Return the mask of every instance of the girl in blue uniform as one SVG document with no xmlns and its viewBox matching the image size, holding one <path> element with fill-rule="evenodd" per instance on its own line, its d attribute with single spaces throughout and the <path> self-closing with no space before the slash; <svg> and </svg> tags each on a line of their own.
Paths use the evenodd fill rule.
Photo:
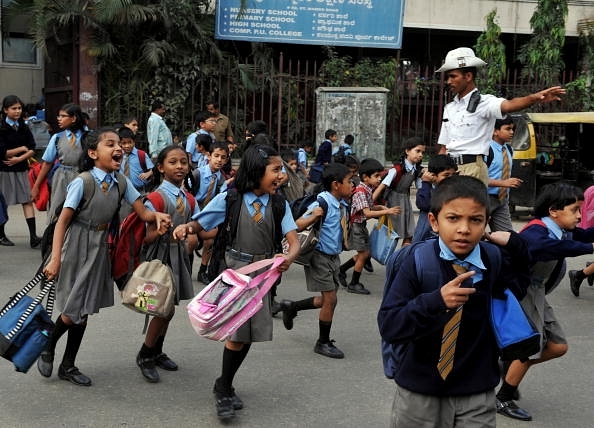
<svg viewBox="0 0 594 428">
<path fill-rule="evenodd" d="M 299 247 L 295 224 L 288 203 L 281 196 L 275 195 L 283 179 L 281 158 L 275 150 L 269 146 L 254 145 L 247 149 L 242 158 L 236 177 L 237 203 L 241 203 L 239 215 L 231 220 L 235 223 L 236 236 L 229 236 L 225 246 L 226 251 L 224 257 L 227 267 L 235 269 L 256 261 L 272 257 L 275 253 L 279 253 L 281 236 L 277 236 L 277 231 L 281 230 L 290 246 L 284 262 L 277 268 L 281 271 L 286 271 L 297 255 Z M 216 380 L 213 391 L 215 395 L 217 415 L 222 419 L 232 418 L 237 410 L 243 408 L 243 403 L 236 394 L 232 384 L 235 375 L 249 351 L 252 342 L 268 341 L 272 340 L 271 298 L 269 293 L 264 297 L 262 309 L 236 331 L 231 338 L 226 341 L 223 356 L 221 376 Z M 227 194 L 236 190 L 232 190 L 216 195 L 198 215 L 193 217 L 194 221 L 177 227 L 174 231 L 174 236 L 178 239 L 185 239 L 188 235 L 204 231 L 211 231 L 225 221 L 228 202 L 231 198 Z M 273 214 L 280 201 L 284 209 L 284 213 L 280 219 Z M 217 233 L 224 233 L 227 228 L 223 224 Z M 215 246 L 221 241 L 215 240 Z M 280 223 L 280 229 L 276 227 Z"/>
<path fill-rule="evenodd" d="M 68 185 L 66 198 L 55 228 L 50 259 L 42 271 L 48 279 L 56 279 L 56 306 L 60 312 L 47 347 L 38 360 L 38 368 L 42 376 L 50 377 L 52 373 L 55 347 L 61 336 L 68 331 L 68 338 L 63 358 L 58 371 L 59 378 L 83 386 L 91 386 L 91 379 L 79 371 L 74 362 L 86 329 L 88 316 L 114 304 L 113 281 L 111 274 L 111 265 L 106 246 L 109 224 L 117 210 L 121 198 L 130 203 L 141 219 L 149 223 L 155 223 L 160 233 L 164 234 L 170 226 L 170 215 L 152 212 L 143 205 L 139 193 L 123 175 L 117 173 L 123 156 L 117 133 L 108 131 L 88 133 L 83 139 L 84 157 L 81 164 L 82 173 Z M 120 193 L 119 180 L 126 180 L 125 190 Z M 84 189 L 89 187 L 87 183 L 91 183 L 92 192 Z"/>
</svg>

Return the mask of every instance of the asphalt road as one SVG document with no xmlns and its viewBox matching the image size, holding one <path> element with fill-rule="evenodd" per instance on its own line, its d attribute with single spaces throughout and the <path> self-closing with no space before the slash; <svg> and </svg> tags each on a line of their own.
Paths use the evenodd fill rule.
<svg viewBox="0 0 594 428">
<path fill-rule="evenodd" d="M 92 316 L 77 360 L 78 367 L 94 381 L 90 388 L 75 386 L 54 376 L 48 379 L 41 378 L 34 365 L 27 374 L 15 372 L 10 362 L 0 360 L 0 427 L 209 427 L 221 425 L 215 414 L 212 386 L 220 371 L 222 344 L 198 337 L 190 326 L 183 301 L 172 321 L 164 349 L 180 366 L 179 372 L 161 372 L 161 382 L 151 385 L 144 380 L 135 364 L 135 356 L 143 340 L 141 333 L 144 317 L 121 306 L 116 295 L 116 305 Z M 280 319 L 274 320 L 275 336 L 272 342 L 254 345 L 236 378 L 235 387 L 246 406 L 228 426 L 249 427 L 383 427 L 388 425 L 394 385 L 383 376 L 376 319 L 382 292 L 385 268 L 374 262 L 375 273 L 363 273 L 362 282 L 372 291 L 370 296 L 352 295 L 341 290 L 332 333 L 337 345 L 346 355 L 345 360 L 334 360 L 312 353 L 317 334 L 317 311 L 300 312 L 292 331 L 286 331 Z M 591 370 L 594 347 L 594 289 L 584 283 L 580 299 L 572 296 L 566 278 L 550 298 L 569 340 L 570 349 L 566 357 L 532 368 L 521 386 L 522 399 L 519 403 L 533 414 L 533 422 L 514 421 L 498 415 L 499 427 L 594 427 L 594 411 L 590 405 L 594 382 Z M 16 243 L 16 247 L 0 247 L 0 302 L 4 302 L 33 276 L 40 262 L 40 252 L 29 248 L 25 222 L 20 207 L 10 207 L 6 234 Z M 280 297 L 298 299 L 312 295 L 305 291 L 302 267 L 294 266 L 283 278 L 279 291 Z M 569 268 L 583 267 L 592 257 L 568 259 Z M 58 345 L 57 355 L 61 356 L 66 341 L 64 337 Z M 40 234 L 45 222 L 45 213 L 39 213 Z M 527 218 L 523 216 L 514 224 L 518 229 Z M 203 285 L 195 284 L 197 293 Z"/>
</svg>

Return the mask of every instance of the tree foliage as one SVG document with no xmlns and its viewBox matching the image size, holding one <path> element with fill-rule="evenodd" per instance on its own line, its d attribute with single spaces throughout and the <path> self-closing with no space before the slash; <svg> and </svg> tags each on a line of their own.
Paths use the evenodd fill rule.
<svg viewBox="0 0 594 428">
<path fill-rule="evenodd" d="M 479 68 L 478 75 L 478 83 L 482 92 L 497 95 L 499 95 L 498 87 L 504 81 L 506 70 L 506 64 L 505 45 L 500 41 L 501 29 L 495 21 L 497 10 L 493 9 L 486 17 L 486 30 L 478 38 L 475 47 L 476 55 L 487 62 L 487 67 Z"/>
<path fill-rule="evenodd" d="M 567 0 L 538 0 L 538 4 L 530 22 L 533 33 L 529 41 L 520 48 L 520 53 L 518 57 L 524 66 L 522 70 L 522 76 L 531 80 L 538 86 L 550 86 L 557 83 L 559 75 L 564 66 L 562 59 L 562 50 L 565 39 L 565 22 L 568 12 Z"/>
</svg>

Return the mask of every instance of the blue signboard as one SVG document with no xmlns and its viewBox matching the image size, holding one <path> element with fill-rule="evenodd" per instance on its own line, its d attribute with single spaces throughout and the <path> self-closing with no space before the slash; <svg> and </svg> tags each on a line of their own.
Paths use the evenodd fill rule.
<svg viewBox="0 0 594 428">
<path fill-rule="evenodd" d="M 402 22 L 404 7 L 404 0 L 247 0 L 247 7 L 240 11 L 240 0 L 217 0 L 215 37 L 219 39 L 264 42 L 387 48 L 400 49 L 402 38 Z"/>
</svg>

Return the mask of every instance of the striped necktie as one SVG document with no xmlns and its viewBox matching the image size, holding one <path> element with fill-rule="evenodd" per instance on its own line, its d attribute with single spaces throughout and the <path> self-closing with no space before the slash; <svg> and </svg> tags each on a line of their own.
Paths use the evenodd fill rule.
<svg viewBox="0 0 594 428">
<path fill-rule="evenodd" d="M 185 208 L 184 200 L 183 199 L 181 192 L 180 192 L 177 197 L 176 200 L 176 209 L 180 214 L 184 214 Z"/>
<path fill-rule="evenodd" d="M 207 189 L 205 197 L 201 204 L 201 208 L 205 207 L 210 201 L 213 197 L 213 192 L 216 181 L 216 175 L 214 174 L 212 175 L 211 176 L 210 181 Z"/>
<path fill-rule="evenodd" d="M 123 172 L 126 177 L 130 177 L 130 156 L 129 154 L 125 154 L 125 163 L 124 170 Z"/>
<path fill-rule="evenodd" d="M 76 136 L 72 131 L 71 134 L 69 138 L 69 144 L 73 147 L 75 145 L 76 141 Z"/>
<path fill-rule="evenodd" d="M 106 175 L 104 179 L 101 184 L 101 190 L 105 193 L 107 193 L 109 189 L 110 184 L 112 180 L 112 178 L 110 175 Z"/>
<path fill-rule="evenodd" d="M 12 128 L 16 131 L 18 131 L 18 126 L 15 122 L 12 126 Z"/>
<path fill-rule="evenodd" d="M 510 178 L 511 174 L 511 169 L 509 160 L 508 151 L 504 144 L 502 147 L 502 169 L 501 180 L 506 180 Z M 499 187 L 498 198 L 502 202 L 507 196 L 508 189 L 505 187 Z"/>
<path fill-rule="evenodd" d="M 437 368 L 441 377 L 445 380 L 452 370 L 453 368 L 455 350 L 462 314 L 463 306 L 459 306 L 455 311 L 452 317 L 446 324 L 443 330 L 441 348 Z M 453 267 L 458 276 L 469 269 L 457 264 L 452 264 Z"/>
<path fill-rule="evenodd" d="M 252 220 L 257 223 L 261 223 L 263 219 L 263 214 L 261 210 L 262 206 L 262 202 L 258 199 L 257 199 L 251 204 L 254 208 L 254 213 L 252 216 Z"/>
</svg>

